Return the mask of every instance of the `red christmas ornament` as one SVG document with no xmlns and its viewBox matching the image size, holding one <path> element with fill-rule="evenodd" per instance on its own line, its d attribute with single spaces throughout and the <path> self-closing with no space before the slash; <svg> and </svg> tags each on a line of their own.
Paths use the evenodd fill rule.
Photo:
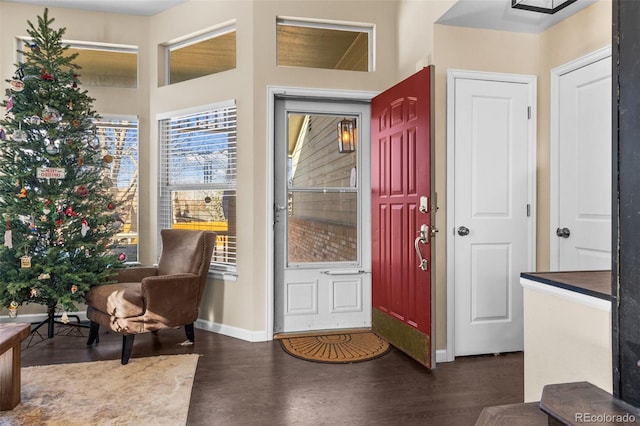
<svg viewBox="0 0 640 426">
<path fill-rule="evenodd" d="M 53 75 L 49 74 L 46 69 L 42 69 L 41 74 L 41 78 L 46 81 L 53 81 L 54 79 Z"/>
<path fill-rule="evenodd" d="M 125 253 L 120 253 L 117 258 L 118 260 L 123 262 L 126 261 L 127 257 Z"/>
<path fill-rule="evenodd" d="M 70 205 L 65 210 L 65 212 L 66 216 L 71 217 L 76 217 L 77 215 L 77 214 Z"/>
<path fill-rule="evenodd" d="M 88 188 L 86 186 L 80 185 L 76 187 L 75 191 L 76 195 L 81 196 L 79 197 L 84 197 L 88 196 L 89 192 Z"/>
<path fill-rule="evenodd" d="M 107 204 L 107 208 L 110 210 L 114 210 L 115 208 L 115 204 L 111 202 Z"/>
</svg>

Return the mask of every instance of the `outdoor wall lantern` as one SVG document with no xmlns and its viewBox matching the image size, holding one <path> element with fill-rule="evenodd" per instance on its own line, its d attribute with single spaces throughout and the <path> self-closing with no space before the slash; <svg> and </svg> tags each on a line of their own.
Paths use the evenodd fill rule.
<svg viewBox="0 0 640 426">
<path fill-rule="evenodd" d="M 520 9 L 525 10 L 549 14 L 553 14 L 563 9 L 578 0 L 512 0 L 512 8 Z"/>
<path fill-rule="evenodd" d="M 357 141 L 357 132 L 355 118 L 349 119 L 346 118 L 338 122 L 337 128 L 338 132 L 338 148 L 340 153 L 350 153 L 355 151 L 355 145 Z"/>
</svg>

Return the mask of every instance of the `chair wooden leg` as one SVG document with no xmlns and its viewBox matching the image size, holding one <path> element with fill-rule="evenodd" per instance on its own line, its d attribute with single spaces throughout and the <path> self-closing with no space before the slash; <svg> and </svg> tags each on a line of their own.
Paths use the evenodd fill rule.
<svg viewBox="0 0 640 426">
<path fill-rule="evenodd" d="M 95 341 L 96 344 L 99 343 L 99 324 L 93 321 L 90 321 L 89 334 L 88 338 L 87 345 L 88 346 L 92 345 Z"/>
<path fill-rule="evenodd" d="M 195 341 L 194 324 L 193 323 L 185 325 L 185 330 L 187 338 L 190 342 L 194 342 Z"/>
<path fill-rule="evenodd" d="M 123 335 L 123 342 L 121 358 L 121 364 L 126 365 L 130 358 L 132 351 L 135 334 L 131 334 L 129 335 Z"/>
</svg>

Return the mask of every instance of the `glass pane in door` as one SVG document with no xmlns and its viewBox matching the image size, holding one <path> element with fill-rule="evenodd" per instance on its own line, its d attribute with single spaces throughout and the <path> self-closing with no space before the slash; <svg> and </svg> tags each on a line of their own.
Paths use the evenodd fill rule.
<svg viewBox="0 0 640 426">
<path fill-rule="evenodd" d="M 338 123 L 345 118 L 341 116 L 289 114 L 288 119 L 289 126 L 287 202 L 287 264 L 346 262 L 355 263 L 359 261 L 358 236 L 358 229 L 357 141 L 356 151 L 345 153 L 338 150 Z"/>
</svg>

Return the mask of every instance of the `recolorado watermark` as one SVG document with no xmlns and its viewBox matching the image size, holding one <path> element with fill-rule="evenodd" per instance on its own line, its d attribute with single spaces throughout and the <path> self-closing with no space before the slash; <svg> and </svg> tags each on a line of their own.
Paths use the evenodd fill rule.
<svg viewBox="0 0 640 426">
<path fill-rule="evenodd" d="M 617 423 L 615 424 L 636 423 L 636 416 L 632 414 L 628 413 L 622 414 L 605 414 L 589 413 L 586 412 L 582 413 L 575 413 L 575 423 Z"/>
</svg>

